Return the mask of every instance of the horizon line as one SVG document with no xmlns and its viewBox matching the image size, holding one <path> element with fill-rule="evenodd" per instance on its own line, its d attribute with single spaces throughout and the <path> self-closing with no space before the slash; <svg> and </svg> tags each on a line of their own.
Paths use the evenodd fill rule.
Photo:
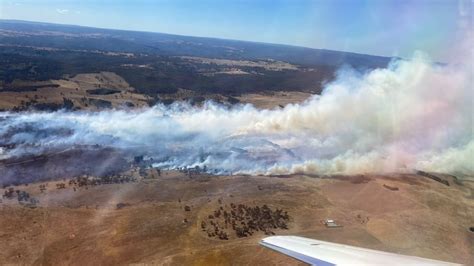
<svg viewBox="0 0 474 266">
<path fill-rule="evenodd" d="M 274 43 L 258 41 L 247 40 L 239 39 L 230 39 L 219 37 L 201 36 L 180 34 L 165 32 L 152 31 L 142 30 L 122 29 L 116 28 L 107 28 L 95 26 L 62 23 L 42 21 L 35 21 L 18 19 L 0 18 L 0 21 L 22 22 L 25 23 L 38 23 L 55 25 L 68 26 L 80 27 L 87 28 L 105 30 L 110 30 L 132 32 L 136 32 L 158 34 L 170 35 L 175 36 L 197 38 L 202 38 L 209 39 L 230 41 L 251 43 L 281 46 L 285 46 L 289 47 L 316 50 L 320 50 L 334 52 L 338 52 L 350 54 L 369 56 L 385 58 L 402 58 L 398 56 L 393 56 L 373 54 L 343 50 L 336 50 L 324 48 L 320 48 L 303 46 L 293 44 L 279 43 Z"/>
</svg>

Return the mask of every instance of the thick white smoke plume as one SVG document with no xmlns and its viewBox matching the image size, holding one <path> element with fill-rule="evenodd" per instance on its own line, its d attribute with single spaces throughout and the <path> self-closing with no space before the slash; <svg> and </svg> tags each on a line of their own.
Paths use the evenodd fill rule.
<svg viewBox="0 0 474 266">
<path fill-rule="evenodd" d="M 28 113 L 0 113 L 0 157 L 18 156 L 27 153 L 40 153 L 46 150 L 60 150 L 76 145 L 105 145 L 127 150 L 132 154 L 143 154 L 153 157 L 156 166 L 172 168 L 198 166 L 223 173 L 282 174 L 298 173 L 317 174 L 385 172 L 396 172 L 408 169 L 416 169 L 466 175 L 474 175 L 473 102 L 473 75 L 471 69 L 461 66 L 433 64 L 421 56 L 416 56 L 412 60 L 394 62 L 388 69 L 378 69 L 363 74 L 350 70 L 341 71 L 335 81 L 327 85 L 322 95 L 313 97 L 302 104 L 289 105 L 281 109 L 259 110 L 249 105 L 243 105 L 231 108 L 207 102 L 203 107 L 195 107 L 185 104 L 178 104 L 167 107 L 159 105 L 152 108 L 130 111 Z"/>
</svg>

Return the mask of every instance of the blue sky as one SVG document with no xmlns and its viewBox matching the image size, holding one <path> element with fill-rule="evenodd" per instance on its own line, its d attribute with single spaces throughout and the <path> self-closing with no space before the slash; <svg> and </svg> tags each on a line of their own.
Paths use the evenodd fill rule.
<svg viewBox="0 0 474 266">
<path fill-rule="evenodd" d="M 415 50 L 421 50 L 437 60 L 447 60 L 449 47 L 455 42 L 460 41 L 464 32 L 472 26 L 472 5 L 470 0 L 360 0 L 218 0 L 99 0 L 95 1 L 85 0 L 80 1 L 64 0 L 0 0 L 0 17 L 4 19 L 15 19 L 50 22 L 121 29 L 139 30 L 197 36 L 203 36 L 286 44 L 381 55 L 410 57 Z"/>
</svg>

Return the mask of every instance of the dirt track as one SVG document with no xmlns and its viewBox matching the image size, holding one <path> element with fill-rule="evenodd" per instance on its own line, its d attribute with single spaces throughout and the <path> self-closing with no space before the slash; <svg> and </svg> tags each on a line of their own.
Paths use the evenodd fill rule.
<svg viewBox="0 0 474 266">
<path fill-rule="evenodd" d="M 40 193 L 37 183 L 18 187 L 40 200 L 39 207 L 32 209 L 21 206 L 14 200 L 4 200 L 0 205 L 0 256 L 2 263 L 25 264 L 67 264 L 82 265 L 148 263 L 181 265 L 186 264 L 204 265 L 217 264 L 275 264 L 286 265 L 297 264 L 295 260 L 258 246 L 258 241 L 265 236 L 261 231 L 243 239 L 232 235 L 228 241 L 210 238 L 201 229 L 200 222 L 219 206 L 242 203 L 252 206 L 266 204 L 272 208 L 282 208 L 290 214 L 289 230 L 279 229 L 274 233 L 296 235 L 394 252 L 462 263 L 473 263 L 474 234 L 467 229 L 474 224 L 474 201 L 469 198 L 471 184 L 446 186 L 434 181 L 414 175 L 369 176 L 318 178 L 302 176 L 293 176 L 289 178 L 233 176 L 196 176 L 192 179 L 178 172 L 168 172 L 157 179 L 141 181 L 137 183 L 103 185 L 74 190 L 69 186 L 65 189 L 57 189 L 52 181 L 44 193 Z M 324 218 L 332 218 L 345 227 L 337 229 L 326 229 L 320 222 Z M 385 188 L 383 184 L 400 189 L 396 191 Z M 126 203 L 125 207 L 117 210 L 117 203 Z M 184 206 L 190 206 L 191 211 L 185 211 Z"/>
</svg>

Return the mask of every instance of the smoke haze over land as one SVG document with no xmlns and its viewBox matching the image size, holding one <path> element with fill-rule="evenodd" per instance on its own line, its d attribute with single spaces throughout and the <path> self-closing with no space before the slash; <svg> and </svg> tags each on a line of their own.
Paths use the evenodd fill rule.
<svg viewBox="0 0 474 266">
<path fill-rule="evenodd" d="M 313 96 L 304 103 L 289 105 L 281 109 L 259 110 L 250 105 L 226 106 L 208 102 L 201 107 L 196 107 L 183 103 L 169 106 L 159 105 L 151 108 L 135 110 L 118 110 L 95 112 L 49 112 L 0 113 L 0 153 L 0 159 L 67 149 L 75 145 L 98 145 L 114 147 L 129 152 L 130 156 L 145 155 L 153 158 L 156 166 L 170 168 L 199 166 L 220 173 L 277 174 L 303 173 L 308 174 L 351 174 L 377 172 L 395 172 L 415 169 L 465 175 L 472 175 L 474 171 L 474 160 L 472 71 L 467 66 L 434 64 L 420 54 L 411 59 L 395 61 L 386 69 L 376 69 L 364 74 L 348 69 L 340 70 L 336 79 L 326 86 L 322 94 Z"/>
</svg>

